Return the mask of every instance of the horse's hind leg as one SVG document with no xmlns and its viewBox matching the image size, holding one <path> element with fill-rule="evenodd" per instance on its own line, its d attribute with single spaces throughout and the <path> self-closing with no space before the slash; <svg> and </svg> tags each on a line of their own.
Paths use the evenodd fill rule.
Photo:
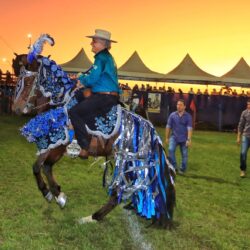
<svg viewBox="0 0 250 250">
<path fill-rule="evenodd" d="M 118 204 L 118 197 L 116 191 L 110 198 L 108 202 L 100 209 L 92 215 L 92 218 L 98 221 L 102 220 L 105 216 L 113 210 Z"/>
<path fill-rule="evenodd" d="M 46 177 L 47 178 L 51 193 L 55 196 L 57 202 L 62 208 L 65 206 L 66 202 L 66 198 L 65 194 L 61 192 L 61 188 L 56 181 L 53 175 L 53 167 L 56 162 L 60 160 L 63 155 L 65 151 L 66 146 L 61 146 L 59 147 L 54 149 L 49 152 L 48 156 L 45 161 L 43 165 L 43 171 Z"/>
<path fill-rule="evenodd" d="M 45 198 L 48 202 L 52 202 L 51 201 L 53 197 L 52 193 L 50 191 L 47 187 L 41 174 L 41 168 L 45 159 L 47 155 L 45 154 L 43 154 L 39 156 L 37 160 L 33 165 L 33 173 L 37 183 L 37 185 L 39 189 Z"/>
<path fill-rule="evenodd" d="M 105 216 L 113 210 L 118 204 L 118 198 L 117 193 L 115 190 L 114 192 L 107 203 L 101 208 L 98 211 L 91 215 L 87 217 L 84 217 L 79 220 L 80 225 L 81 224 L 98 221 L 102 220 Z"/>
</svg>

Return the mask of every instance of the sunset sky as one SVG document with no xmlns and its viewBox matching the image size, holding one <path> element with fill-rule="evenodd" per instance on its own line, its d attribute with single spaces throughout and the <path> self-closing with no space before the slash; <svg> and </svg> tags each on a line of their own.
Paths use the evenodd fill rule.
<svg viewBox="0 0 250 250">
<path fill-rule="evenodd" d="M 0 41 L 0 68 L 4 71 L 9 68 L 13 55 L 13 51 L 19 53 L 27 53 L 28 39 L 26 34 L 31 33 L 33 42 L 41 33 L 48 33 L 55 39 L 56 45 L 51 48 L 47 44 L 42 55 L 51 54 L 52 58 L 59 64 L 69 61 L 83 47 L 92 61 L 93 55 L 90 50 L 90 40 L 84 36 L 93 34 L 96 27 L 111 30 L 113 39 L 119 42 L 114 44 L 111 51 L 119 67 L 128 59 L 133 52 L 137 50 L 143 61 L 150 69 L 163 73 L 167 73 L 180 63 L 184 56 L 188 53 L 201 68 L 211 74 L 219 76 L 230 70 L 242 56 L 250 65 L 250 0 L 229 0 L 225 1 L 211 0 L 207 1 L 195 0 L 128 0 L 124 1 L 114 0 L 97 0 L 93 1 L 85 0 L 7 0 L 1 0 L 0 19 L 1 26 Z M 3 62 L 2 58 L 7 58 L 7 62 Z"/>
</svg>

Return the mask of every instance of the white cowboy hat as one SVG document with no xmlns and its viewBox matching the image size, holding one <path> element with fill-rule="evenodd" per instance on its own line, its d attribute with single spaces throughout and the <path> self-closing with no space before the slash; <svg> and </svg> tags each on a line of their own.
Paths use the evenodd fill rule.
<svg viewBox="0 0 250 250">
<path fill-rule="evenodd" d="M 85 37 L 92 38 L 97 38 L 106 40 L 112 42 L 116 43 L 118 42 L 110 39 L 111 37 L 111 33 L 108 31 L 100 29 L 96 29 L 95 32 L 95 34 L 91 36 L 87 36 Z"/>
</svg>

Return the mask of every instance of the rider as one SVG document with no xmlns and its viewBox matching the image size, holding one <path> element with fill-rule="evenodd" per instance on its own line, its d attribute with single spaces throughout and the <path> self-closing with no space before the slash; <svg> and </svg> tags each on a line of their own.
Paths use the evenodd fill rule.
<svg viewBox="0 0 250 250">
<path fill-rule="evenodd" d="M 80 74 L 78 77 L 78 87 L 83 86 L 91 89 L 92 95 L 86 98 L 71 109 L 69 113 L 70 119 L 75 131 L 75 135 L 79 145 L 80 145 L 81 149 L 79 156 L 83 159 L 88 159 L 88 150 L 91 138 L 88 134 L 85 126 L 89 115 L 105 113 L 110 108 L 118 103 L 119 99 L 119 93 L 121 93 L 118 83 L 117 70 L 115 62 L 109 51 L 111 47 L 111 42 L 116 43 L 116 41 L 111 40 L 111 33 L 105 30 L 95 29 L 95 34 L 91 36 L 87 36 L 88 38 L 92 38 L 91 47 L 92 45 L 92 51 L 95 55 L 95 59 L 93 65 L 87 74 Z"/>
</svg>

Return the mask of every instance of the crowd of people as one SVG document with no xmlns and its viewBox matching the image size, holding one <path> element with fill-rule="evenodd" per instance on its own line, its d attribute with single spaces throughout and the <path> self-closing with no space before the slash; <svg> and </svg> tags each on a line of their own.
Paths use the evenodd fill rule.
<svg viewBox="0 0 250 250">
<path fill-rule="evenodd" d="M 219 89 L 220 88 L 214 88 L 209 90 L 206 88 L 202 90 L 200 88 L 196 89 L 190 86 L 189 90 L 185 89 L 185 92 L 183 89 L 171 86 L 153 86 L 149 83 L 135 84 L 132 88 L 129 83 L 119 83 L 120 88 L 125 91 L 127 90 L 131 91 L 133 97 L 133 93 L 138 91 L 154 93 L 165 93 L 175 95 L 173 94 L 178 94 L 178 98 L 185 99 L 184 95 L 188 93 L 188 99 L 192 100 L 192 97 L 195 95 L 198 106 L 202 99 L 200 98 L 209 98 L 209 96 L 219 96 L 242 97 L 250 97 L 250 91 L 244 90 L 243 89 L 237 92 L 237 90 L 232 88 L 228 86 L 223 86 Z M 0 91 L 1 105 L 0 110 L 8 110 L 5 112 L 11 112 L 10 108 L 11 104 L 14 94 L 16 81 L 16 77 L 7 70 L 5 74 L 0 68 Z M 187 100 L 187 105 L 189 102 Z M 8 102 L 7 104 L 3 102 Z"/>
<path fill-rule="evenodd" d="M 232 89 L 231 87 L 227 86 L 222 86 L 219 91 L 215 88 L 214 88 L 209 92 L 207 88 L 203 91 L 200 90 L 202 89 L 197 89 L 197 91 L 195 91 L 192 86 L 187 93 L 189 94 L 200 95 L 214 95 L 233 96 L 237 96 L 250 97 L 250 91 L 241 90 L 240 94 L 236 89 Z M 122 84 L 120 82 L 120 87 L 124 90 L 140 91 L 152 92 L 165 93 L 177 93 L 181 95 L 185 93 L 180 87 L 176 92 L 175 88 L 168 86 L 167 88 L 164 86 L 159 87 L 155 86 L 154 87 L 149 84 L 141 84 L 141 87 L 137 84 L 135 84 L 133 88 L 130 87 L 128 83 Z"/>
</svg>

